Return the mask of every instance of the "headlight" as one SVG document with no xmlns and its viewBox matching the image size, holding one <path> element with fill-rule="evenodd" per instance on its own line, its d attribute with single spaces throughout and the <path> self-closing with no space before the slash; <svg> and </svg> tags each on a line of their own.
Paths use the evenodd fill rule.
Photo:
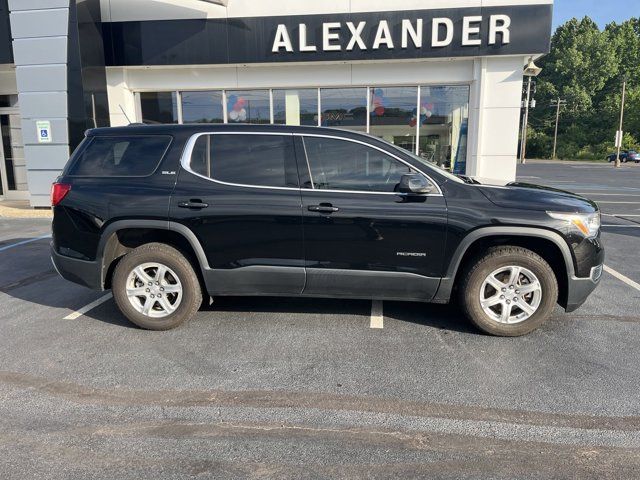
<svg viewBox="0 0 640 480">
<path fill-rule="evenodd" d="M 565 221 L 571 227 L 575 227 L 587 238 L 593 237 L 597 235 L 601 225 L 601 216 L 599 212 L 589 214 L 565 213 L 547 212 L 552 218 Z"/>
</svg>

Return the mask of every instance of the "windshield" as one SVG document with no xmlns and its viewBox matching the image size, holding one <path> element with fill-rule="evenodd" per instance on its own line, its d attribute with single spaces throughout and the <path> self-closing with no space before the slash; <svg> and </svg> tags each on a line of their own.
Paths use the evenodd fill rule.
<svg viewBox="0 0 640 480">
<path fill-rule="evenodd" d="M 409 156 L 413 159 L 420 163 L 428 168 L 436 171 L 450 180 L 460 183 L 470 183 L 464 180 L 468 177 L 466 177 L 453 174 L 449 171 L 435 163 L 419 156 L 403 148 L 387 142 L 395 149 Z"/>
</svg>

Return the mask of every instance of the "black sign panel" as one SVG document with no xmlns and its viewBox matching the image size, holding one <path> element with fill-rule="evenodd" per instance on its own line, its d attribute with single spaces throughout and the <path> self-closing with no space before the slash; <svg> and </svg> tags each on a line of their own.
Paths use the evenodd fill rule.
<svg viewBox="0 0 640 480">
<path fill-rule="evenodd" d="M 13 63 L 12 37 L 10 27 L 8 4 L 7 0 L 0 0 L 0 64 L 4 64 Z"/>
<path fill-rule="evenodd" d="M 314 61 L 337 61 L 463 57 L 543 53 L 549 52 L 551 32 L 552 4 L 515 6 L 402 11 L 385 12 L 191 20 L 172 20 L 107 23 L 103 24 L 107 62 L 109 66 L 151 65 L 236 64 Z"/>
</svg>

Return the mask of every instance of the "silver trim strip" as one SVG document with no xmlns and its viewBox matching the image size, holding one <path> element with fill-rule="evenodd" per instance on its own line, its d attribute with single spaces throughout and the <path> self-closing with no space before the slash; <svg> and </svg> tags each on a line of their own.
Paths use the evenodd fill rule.
<svg viewBox="0 0 640 480">
<path fill-rule="evenodd" d="M 205 176 L 193 171 L 190 167 L 190 161 L 193 149 L 198 138 L 204 135 L 271 135 L 288 136 L 315 137 L 341 140 L 359 144 L 375 149 L 395 159 L 421 174 L 437 188 L 438 193 L 426 194 L 422 196 L 443 196 L 442 191 L 437 183 L 428 175 L 418 168 L 395 155 L 381 148 L 359 140 L 344 137 L 325 134 L 277 132 L 257 131 L 246 132 L 238 131 L 219 131 L 215 132 L 200 132 L 192 135 L 186 144 L 181 157 L 180 163 L 183 169 L 192 174 L 215 183 L 231 186 L 236 186 L 241 187 L 280 190 L 290 190 L 310 192 L 310 191 L 323 192 L 346 193 L 377 195 L 403 195 L 402 193 L 394 192 L 357 191 L 343 190 L 315 189 L 285 187 L 267 186 L 243 184 L 226 182 Z M 308 158 L 306 158 L 308 168 Z"/>
</svg>

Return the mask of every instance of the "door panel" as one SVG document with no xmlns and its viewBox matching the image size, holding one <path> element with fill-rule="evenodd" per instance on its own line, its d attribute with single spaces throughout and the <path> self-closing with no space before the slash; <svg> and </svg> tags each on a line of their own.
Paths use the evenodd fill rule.
<svg viewBox="0 0 640 480">
<path fill-rule="evenodd" d="M 253 135 L 235 135 L 232 143 L 229 138 L 219 139 L 214 134 L 210 140 L 212 145 L 210 155 L 204 148 L 201 152 L 205 160 L 194 158 L 193 166 L 199 174 L 182 169 L 171 201 L 170 218 L 185 225 L 193 231 L 203 247 L 209 266 L 205 273 L 205 280 L 211 294 L 298 294 L 302 292 L 305 282 L 302 221 L 300 192 L 297 187 L 269 186 L 255 187 L 215 181 L 201 174 L 210 171 L 214 177 L 217 170 L 222 175 L 235 175 L 234 180 L 260 181 L 255 178 L 243 177 L 247 163 L 251 166 L 250 173 L 254 176 L 260 165 L 268 164 L 251 158 L 256 152 L 239 146 L 239 166 L 223 166 L 221 158 L 231 153 L 216 150 L 216 145 L 227 148 L 234 142 L 246 145 Z M 287 145 L 285 155 L 292 157 L 287 160 L 297 172 L 292 136 L 286 136 Z M 275 178 L 274 168 L 268 167 L 263 175 L 267 182 Z M 288 165 L 283 185 L 294 181 L 294 177 Z M 265 154 L 263 144 L 259 149 Z M 206 158 L 212 159 L 209 166 Z"/>
<path fill-rule="evenodd" d="M 420 195 L 395 193 L 401 175 L 411 170 L 403 163 L 381 151 L 372 152 L 370 147 L 357 144 L 356 149 L 330 145 L 322 140 L 309 141 L 305 136 L 304 141 L 312 182 L 304 184 L 315 188 L 302 188 L 307 283 L 304 294 L 315 295 L 328 291 L 334 295 L 355 296 L 367 298 L 382 298 L 430 300 L 436 292 L 443 267 L 443 252 L 446 239 L 447 211 L 445 199 L 440 195 Z"/>
</svg>

